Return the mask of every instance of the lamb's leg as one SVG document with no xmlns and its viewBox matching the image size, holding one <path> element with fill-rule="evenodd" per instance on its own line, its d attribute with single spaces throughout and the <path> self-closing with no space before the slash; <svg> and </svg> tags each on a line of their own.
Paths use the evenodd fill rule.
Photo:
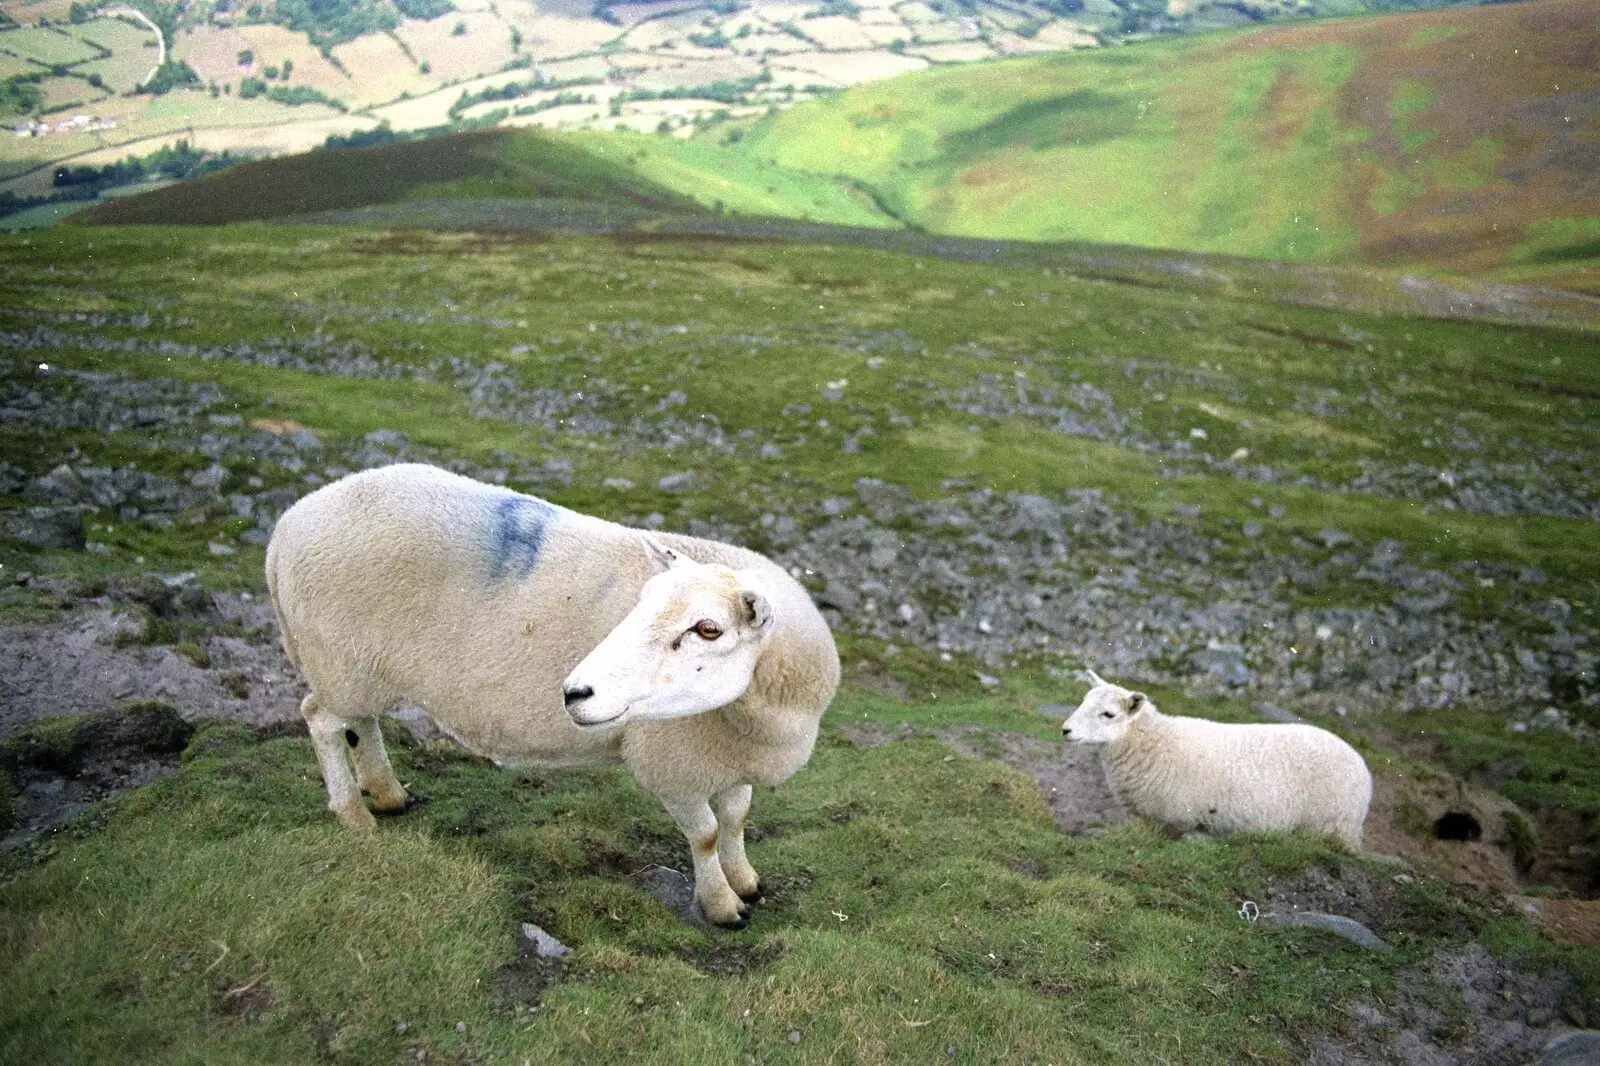
<svg viewBox="0 0 1600 1066">
<path fill-rule="evenodd" d="M 329 807 L 348 828 L 365 831 L 375 828 L 375 819 L 362 802 L 346 753 L 346 722 L 318 706 L 317 698 L 314 692 L 303 700 L 301 711 L 307 722 L 329 796 Z"/>
<path fill-rule="evenodd" d="M 359 790 L 372 798 L 372 809 L 379 812 L 395 812 L 404 810 L 407 803 L 406 792 L 396 778 L 384 745 L 379 717 L 373 716 L 348 719 L 345 740 L 350 749 Z"/>
<path fill-rule="evenodd" d="M 745 784 L 726 790 L 716 797 L 716 810 L 719 830 L 718 853 L 721 867 L 732 890 L 746 903 L 758 902 L 762 895 L 758 876 L 746 857 L 744 842 L 744 831 L 752 797 L 752 786 Z"/>
<path fill-rule="evenodd" d="M 729 885 L 719 858 L 719 825 L 706 796 L 663 798 L 663 804 L 689 842 L 693 858 L 695 874 L 695 897 L 707 919 L 715 924 L 735 928 L 744 928 L 748 923 L 747 910 Z"/>
</svg>

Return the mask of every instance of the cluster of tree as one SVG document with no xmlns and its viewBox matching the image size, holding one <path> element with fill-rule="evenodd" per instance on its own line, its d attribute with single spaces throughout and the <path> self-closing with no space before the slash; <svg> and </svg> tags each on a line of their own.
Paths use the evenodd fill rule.
<svg viewBox="0 0 1600 1066">
<path fill-rule="evenodd" d="M 154 95 L 162 95 L 175 88 L 181 88 L 199 84 L 201 80 L 198 75 L 187 62 L 169 58 L 138 91 Z"/>
<path fill-rule="evenodd" d="M 242 100 L 261 97 L 290 106 L 299 106 L 307 104 L 322 104 L 340 111 L 348 110 L 343 102 L 316 89 L 306 86 L 269 85 L 265 79 L 258 77 L 244 77 L 239 84 L 238 95 Z"/>
<path fill-rule="evenodd" d="M 613 97 L 613 107 L 619 107 L 622 101 L 640 100 L 705 99 L 728 104 L 744 103 L 749 93 L 773 80 L 770 69 L 764 67 L 758 75 L 736 81 L 721 80 L 705 85 L 693 87 L 677 87 L 656 91 L 641 89 L 628 90 Z"/>
<path fill-rule="evenodd" d="M 276 0 L 277 20 L 292 30 L 306 33 L 314 45 L 326 52 L 337 45 L 367 34 L 389 32 L 398 26 L 400 18 L 429 19 L 436 18 L 455 10 L 451 0 Z"/>
<path fill-rule="evenodd" d="M 36 75 L 15 75 L 0 82 L 0 112 L 23 115 L 38 109 L 43 105 L 43 93 L 38 84 L 40 78 Z"/>
<path fill-rule="evenodd" d="M 245 162 L 245 158 L 226 152 L 219 154 L 195 150 L 187 140 L 180 140 L 177 144 L 160 149 L 148 156 L 133 157 L 100 167 L 82 166 L 56 168 L 53 183 L 58 190 L 69 189 L 84 191 L 91 197 L 104 189 L 156 179 L 179 180 L 191 179 Z"/>
</svg>

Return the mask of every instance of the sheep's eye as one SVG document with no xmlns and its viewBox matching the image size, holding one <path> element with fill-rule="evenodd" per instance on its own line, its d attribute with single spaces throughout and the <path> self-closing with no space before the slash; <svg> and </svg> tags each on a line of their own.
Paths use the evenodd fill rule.
<svg viewBox="0 0 1600 1066">
<path fill-rule="evenodd" d="M 702 620 L 693 627 L 693 631 L 704 640 L 713 641 L 717 639 L 722 635 L 723 631 L 720 627 L 710 620 Z"/>
<path fill-rule="evenodd" d="M 1102 712 L 1101 717 L 1108 719 L 1111 719 L 1115 717 L 1115 713 L 1110 711 Z"/>
</svg>

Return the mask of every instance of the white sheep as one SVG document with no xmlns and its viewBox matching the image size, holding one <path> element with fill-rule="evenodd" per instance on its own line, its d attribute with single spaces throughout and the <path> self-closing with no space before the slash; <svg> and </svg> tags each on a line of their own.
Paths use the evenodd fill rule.
<svg viewBox="0 0 1600 1066">
<path fill-rule="evenodd" d="M 1094 686 L 1063 726 L 1063 737 L 1077 742 L 1103 745 L 1101 760 L 1113 789 L 1136 813 L 1183 831 L 1303 830 L 1332 836 L 1352 852 L 1359 852 L 1372 789 L 1371 775 L 1362 757 L 1349 744 L 1326 730 L 1303 724 L 1233 724 L 1161 714 L 1146 695 L 1104 681 L 1090 671 Z"/>
<path fill-rule="evenodd" d="M 622 761 L 661 801 L 691 843 L 697 899 L 710 921 L 740 927 L 761 890 L 745 854 L 743 832 L 754 783 L 777 785 L 805 765 L 841 672 L 831 632 L 803 588 L 771 560 L 741 548 L 686 536 L 647 534 L 429 466 L 407 464 L 356 473 L 305 496 L 280 518 L 266 552 L 267 580 L 289 658 L 303 671 L 312 689 L 302 705 L 335 814 L 350 828 L 369 831 L 376 823 L 358 793 L 367 792 L 379 812 L 401 810 L 408 801 L 384 750 L 377 719 L 403 697 L 419 706 L 463 745 L 504 765 L 590 765 Z"/>
</svg>

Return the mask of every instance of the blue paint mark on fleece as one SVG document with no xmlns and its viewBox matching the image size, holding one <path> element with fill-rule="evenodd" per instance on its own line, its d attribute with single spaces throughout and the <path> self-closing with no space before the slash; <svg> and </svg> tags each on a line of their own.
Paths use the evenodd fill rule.
<svg viewBox="0 0 1600 1066">
<path fill-rule="evenodd" d="M 490 579 L 495 583 L 526 578 L 536 567 L 548 522 L 554 517 L 555 508 L 541 500 L 517 495 L 508 495 L 495 502 L 491 534 Z"/>
</svg>

